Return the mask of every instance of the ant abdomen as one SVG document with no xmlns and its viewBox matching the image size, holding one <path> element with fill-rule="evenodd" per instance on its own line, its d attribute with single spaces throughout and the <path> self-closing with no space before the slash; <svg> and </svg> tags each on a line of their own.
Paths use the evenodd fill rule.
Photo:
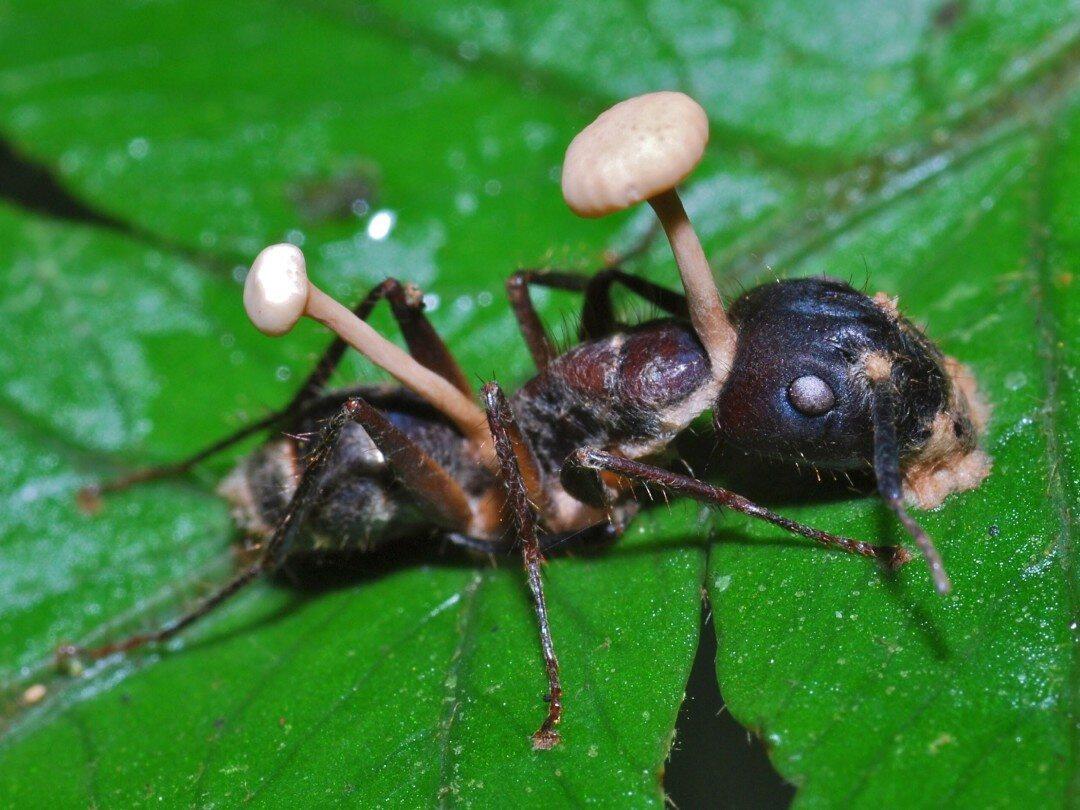
<svg viewBox="0 0 1080 810">
<path fill-rule="evenodd" d="M 478 499 L 495 484 L 492 474 L 469 458 L 466 439 L 435 410 L 410 392 L 397 387 L 367 385 L 335 392 L 319 398 L 286 435 L 270 440 L 243 459 L 222 482 L 218 492 L 229 501 L 234 520 L 250 541 L 263 542 L 269 539 L 286 514 L 304 469 L 310 465 L 322 428 L 351 396 L 359 396 L 380 409 L 392 426 L 408 434 L 420 449 L 451 473 L 469 498 Z M 407 492 L 367 430 L 355 422 L 345 424 L 320 476 L 320 495 L 289 553 L 293 555 L 329 552 L 368 551 L 393 541 L 428 534 L 432 529 L 432 511 Z"/>
</svg>

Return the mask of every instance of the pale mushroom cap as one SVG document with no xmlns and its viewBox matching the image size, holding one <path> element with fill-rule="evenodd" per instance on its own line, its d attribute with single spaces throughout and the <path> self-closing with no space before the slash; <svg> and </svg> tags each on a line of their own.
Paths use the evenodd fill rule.
<svg viewBox="0 0 1080 810">
<path fill-rule="evenodd" d="M 294 245 L 283 243 L 270 246 L 259 253 L 246 276 L 243 299 L 246 312 L 253 324 L 263 333 L 274 336 L 282 335 L 290 331 L 303 314 L 308 300 L 309 285 L 303 253 Z"/>
<path fill-rule="evenodd" d="M 638 96 L 621 102 L 606 111 L 577 135 L 568 147 L 562 173 L 563 196 L 572 211 L 584 217 L 599 217 L 631 206 L 675 187 L 694 169 L 701 159 L 708 140 L 708 119 L 702 107 L 688 95 L 670 90 Z"/>
</svg>

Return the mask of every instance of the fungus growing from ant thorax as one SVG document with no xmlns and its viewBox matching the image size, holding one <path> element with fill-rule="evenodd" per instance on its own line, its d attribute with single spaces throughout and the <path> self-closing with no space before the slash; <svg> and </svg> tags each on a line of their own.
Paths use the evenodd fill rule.
<svg viewBox="0 0 1080 810">
<path fill-rule="evenodd" d="M 670 242 L 687 296 L 690 319 L 710 358 L 714 373 L 721 382 L 730 368 L 737 336 L 723 309 L 705 253 L 675 189 L 701 161 L 709 136 L 708 119 L 699 103 L 679 92 L 662 91 L 632 98 L 614 105 L 578 134 L 567 149 L 562 176 L 562 188 L 565 201 L 574 212 L 586 218 L 602 217 L 647 200 L 652 206 Z"/>
</svg>

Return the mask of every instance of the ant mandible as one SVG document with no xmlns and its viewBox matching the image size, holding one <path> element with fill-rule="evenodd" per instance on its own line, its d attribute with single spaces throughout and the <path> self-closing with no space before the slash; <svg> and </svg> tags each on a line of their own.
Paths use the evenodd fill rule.
<svg viewBox="0 0 1080 810">
<path fill-rule="evenodd" d="M 563 193 L 573 211 L 595 217 L 648 200 L 671 241 L 686 297 L 609 266 L 591 278 L 565 272 L 519 271 L 508 280 L 508 298 L 539 372 L 507 400 L 497 382 L 484 386 L 481 411 L 464 373 L 425 317 L 418 290 L 388 278 L 351 311 L 310 283 L 303 254 L 291 245 L 272 245 L 257 257 L 245 282 L 244 303 L 250 319 L 264 333 L 281 336 L 306 314 L 338 335 L 288 406 L 176 464 L 143 469 L 81 492 L 82 503 L 91 508 L 102 493 L 186 471 L 259 430 L 275 429 L 274 435 L 236 467 L 220 486 L 241 529 L 259 550 L 259 557 L 189 612 L 157 629 L 90 649 L 62 646 L 61 655 L 100 658 L 171 638 L 257 578 L 301 557 L 336 551 L 364 551 L 404 538 L 431 533 L 480 554 L 522 552 L 534 604 L 549 685 L 547 716 L 533 738 L 534 748 L 549 749 L 559 741 L 562 691 L 541 576 L 543 553 L 566 541 L 585 542 L 616 537 L 635 512 L 634 482 L 733 509 L 831 547 L 900 565 L 910 558 L 903 548 L 873 546 L 796 523 L 723 488 L 656 466 L 678 434 L 711 407 L 717 434 L 731 443 L 778 458 L 843 469 L 870 465 L 880 494 L 921 548 L 941 594 L 950 588 L 940 556 L 903 504 L 905 489 L 923 506 L 936 505 L 950 492 L 977 486 L 990 468 L 977 444 L 984 417 L 970 376 L 899 314 L 892 302 L 828 280 L 789 280 L 750 289 L 725 312 L 700 244 L 674 189 L 700 161 L 709 133 L 704 111 L 686 95 L 662 91 L 617 103 L 574 139 L 563 168 Z M 557 355 L 528 295 L 532 284 L 581 293 L 584 303 L 579 344 Z M 402 386 L 361 386 L 329 393 L 323 389 L 349 345 L 395 377 Z M 669 315 L 630 327 L 616 321 L 610 295 L 618 283 Z M 365 319 L 386 298 L 410 351 L 405 352 L 370 328 Z"/>
</svg>

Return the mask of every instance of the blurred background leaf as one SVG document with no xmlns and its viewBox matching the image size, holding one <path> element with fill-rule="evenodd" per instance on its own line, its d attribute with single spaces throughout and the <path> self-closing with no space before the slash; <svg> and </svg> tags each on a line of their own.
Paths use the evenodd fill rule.
<svg viewBox="0 0 1080 810">
<path fill-rule="evenodd" d="M 320 803 L 393 804 L 660 804 L 664 762 L 697 639 L 700 588 L 708 587 L 719 637 L 718 680 L 732 714 L 762 735 L 803 805 L 1061 804 L 1075 766 L 1076 565 L 1070 549 L 1076 501 L 1075 288 L 1080 121 L 1076 89 L 1078 8 L 1073 2 L 787 3 L 413 4 L 295 3 L 0 3 L 0 134 L 6 139 L 0 225 L 7 351 L 0 353 L 0 565 L 0 672 L 5 696 L 0 791 L 11 803 L 122 804 Z M 690 504 L 650 512 L 607 554 L 549 564 L 551 606 L 570 696 L 563 749 L 540 757 L 527 749 L 544 691 L 526 593 L 514 562 L 486 569 L 423 547 L 381 557 L 344 586 L 306 594 L 281 583 L 256 586 L 166 651 L 111 663 L 74 681 L 49 674 L 56 641 L 103 638 L 166 618 L 230 569 L 228 515 L 211 490 L 226 461 L 195 477 L 120 495 L 95 519 L 72 508 L 76 487 L 122 465 L 177 458 L 286 399 L 327 338 L 312 327 L 275 343 L 253 333 L 239 310 L 239 282 L 252 255 L 267 241 L 302 241 L 316 279 L 349 301 L 390 273 L 426 287 L 432 319 L 473 375 L 518 385 L 530 367 L 502 300 L 501 281 L 519 264 L 595 267 L 605 247 L 626 247 L 648 228 L 648 212 L 584 223 L 563 210 L 556 181 L 563 148 L 577 129 L 621 95 L 675 87 L 699 97 L 713 118 L 713 145 L 686 198 L 727 291 L 777 275 L 832 274 L 893 293 L 949 352 L 972 366 L 996 408 L 988 444 L 997 464 L 987 484 L 922 517 L 940 542 L 957 585 L 955 597 L 938 601 L 918 565 L 889 581 L 863 563 L 807 547 L 735 517 L 705 515 Z M 902 539 L 873 498 L 765 486 L 732 478 L 798 519 L 865 538 Z M 657 243 L 636 269 L 674 284 L 668 249 Z M 573 300 L 540 296 L 552 325 L 573 319 Z M 49 691 L 38 705 L 22 706 L 24 688 L 41 681 Z M 374 378 L 354 359 L 341 378 Z"/>
</svg>

